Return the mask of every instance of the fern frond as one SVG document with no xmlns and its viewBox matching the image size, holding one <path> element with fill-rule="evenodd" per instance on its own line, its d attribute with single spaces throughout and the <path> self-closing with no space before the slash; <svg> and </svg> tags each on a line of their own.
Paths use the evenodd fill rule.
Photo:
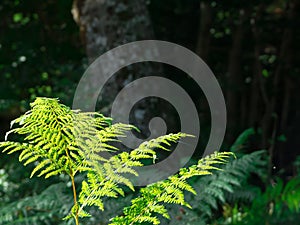
<svg viewBox="0 0 300 225">
<path fill-rule="evenodd" d="M 9 141 L 1 142 L 0 147 L 4 147 L 3 151 L 9 153 L 20 152 L 19 160 L 26 165 L 39 160 L 37 167 L 33 170 L 32 175 L 40 171 L 39 176 L 49 177 L 57 174 L 64 173 L 75 175 L 79 171 L 84 171 L 89 170 L 89 162 L 96 159 L 97 162 L 108 161 L 97 153 L 102 152 L 116 151 L 117 149 L 108 142 L 118 141 L 118 137 L 123 137 L 126 131 L 133 129 L 133 126 L 124 124 L 117 124 L 111 125 L 111 119 L 104 116 L 98 113 L 88 113 L 77 110 L 72 110 L 68 107 L 59 103 L 58 99 L 42 98 L 37 98 L 31 105 L 32 109 L 13 121 L 12 125 L 18 124 L 19 126 L 6 134 L 15 133 L 23 136 L 23 143 Z"/>
<path fill-rule="evenodd" d="M 24 162 L 25 165 L 41 160 L 40 164 L 38 166 L 34 171 L 32 175 L 39 170 L 48 177 L 55 173 L 61 173 L 61 166 L 66 163 L 71 164 L 66 158 L 67 145 L 65 140 L 66 138 L 62 133 L 64 129 L 69 129 L 72 125 L 75 116 L 69 108 L 61 104 L 59 104 L 57 99 L 37 98 L 35 102 L 31 103 L 32 109 L 20 117 L 14 120 L 12 124 L 19 124 L 19 127 L 14 129 L 10 132 L 16 133 L 24 137 L 23 143 L 13 142 L 1 142 L 0 145 L 2 147 L 8 146 L 12 149 L 9 153 L 17 151 L 21 151 L 19 158 L 19 160 Z M 3 150 L 6 151 L 7 147 Z"/>
<path fill-rule="evenodd" d="M 180 139 L 189 135 L 182 133 L 177 134 L 168 134 L 143 143 L 137 148 L 129 152 L 123 152 L 112 157 L 102 164 L 95 160 L 91 161 L 90 164 L 93 169 L 88 172 L 87 181 L 83 183 L 81 192 L 79 196 L 79 202 L 81 205 L 79 212 L 86 206 L 98 206 L 100 210 L 104 210 L 103 201 L 103 197 L 111 197 L 115 198 L 125 194 L 120 185 L 124 185 L 128 187 L 132 190 L 134 190 L 133 183 L 124 175 L 128 174 L 139 176 L 134 167 L 144 166 L 140 159 L 154 158 L 157 155 L 154 149 L 158 148 L 168 150 L 162 143 L 168 146 L 179 141 Z M 178 183 L 178 186 L 193 191 L 186 182 Z M 129 128 L 117 123 L 116 126 L 122 126 L 126 130 Z M 89 154 L 94 154 L 99 153 L 96 151 Z M 96 159 L 96 156 L 92 156 L 91 159 Z M 115 130 L 114 126 L 111 130 Z M 115 134 L 117 132 L 111 132 Z"/>
<path fill-rule="evenodd" d="M 198 164 L 181 170 L 178 174 L 171 176 L 167 179 L 147 186 L 140 191 L 141 195 L 135 199 L 132 200 L 132 205 L 124 209 L 124 216 L 119 216 L 112 219 L 110 225 L 122 225 L 127 224 L 129 225 L 140 224 L 146 221 L 153 224 L 160 224 L 160 220 L 158 220 L 157 215 L 159 214 L 166 218 L 170 218 L 164 205 L 165 203 L 182 205 L 187 207 L 191 207 L 185 200 L 184 192 L 186 191 L 195 194 L 194 190 L 186 181 L 191 177 L 201 175 L 210 174 L 212 170 L 218 168 L 213 166 L 214 164 L 223 163 L 233 154 L 224 152 L 219 154 L 217 152 L 207 157 L 199 160 Z"/>
<path fill-rule="evenodd" d="M 256 195 L 258 190 L 254 188 L 245 190 L 244 185 L 251 173 L 255 173 L 260 174 L 264 169 L 266 165 L 266 162 L 263 158 L 265 154 L 265 151 L 257 151 L 238 158 L 227 163 L 220 167 L 222 169 L 216 171 L 210 176 L 203 176 L 196 180 L 193 186 L 198 195 L 187 195 L 187 199 L 193 207 L 195 212 L 197 212 L 199 217 L 201 217 L 203 221 L 213 215 L 213 211 L 218 209 L 219 203 L 243 201 L 251 202 Z M 182 216 L 182 223 L 189 223 L 191 218 L 187 216 Z"/>
<path fill-rule="evenodd" d="M 249 141 L 249 137 L 255 134 L 255 132 L 254 128 L 249 128 L 247 129 L 241 133 L 235 141 L 233 145 L 231 146 L 230 151 L 236 153 L 242 149 L 247 141 L 248 139 Z"/>
</svg>

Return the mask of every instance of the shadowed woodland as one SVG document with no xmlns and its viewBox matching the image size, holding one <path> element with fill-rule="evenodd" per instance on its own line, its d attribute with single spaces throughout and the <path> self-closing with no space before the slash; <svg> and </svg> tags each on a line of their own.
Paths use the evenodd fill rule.
<svg viewBox="0 0 300 225">
<path fill-rule="evenodd" d="M 194 178 L 190 181 L 198 195 L 186 194 L 186 200 L 193 207 L 167 205 L 171 219 L 161 218 L 161 224 L 288 224 L 298 224 L 300 217 L 300 91 L 300 3 L 296 0 L 232 1 L 172 0 L 66 0 L 62 1 L 2 0 L 0 4 L 0 75 L 0 140 L 4 141 L 5 134 L 10 128 L 10 122 L 30 110 L 30 104 L 38 97 L 58 98 L 62 104 L 71 107 L 76 87 L 86 68 L 100 55 L 113 48 L 132 41 L 154 39 L 172 42 L 186 47 L 201 57 L 215 74 L 224 94 L 227 110 L 227 130 L 221 150 L 233 152 L 236 156 L 223 166 L 221 171 L 213 171 L 213 175 Z M 34 165 L 23 166 L 19 161 L 19 154 L 0 153 L 0 224 L 75 224 L 61 219 L 65 217 L 72 206 L 71 184 L 67 176 L 61 175 L 47 179 L 37 177 L 29 178 Z M 210 134 L 210 110 L 205 96 L 200 87 L 183 72 L 171 66 L 149 62 L 129 66 L 119 71 L 110 79 L 98 99 L 96 110 L 109 117 L 112 102 L 122 88 L 135 79 L 156 74 L 172 80 L 183 87 L 193 100 L 197 108 L 201 125 L 201 138 L 189 165 L 198 161 L 202 155 Z M 153 116 L 163 117 L 170 133 L 180 132 L 179 118 L 173 106 L 164 100 L 153 97 L 140 101 L 131 112 L 130 121 L 142 131 L 138 135 L 143 138 L 149 136 L 148 123 Z M 108 224 L 110 218 L 122 215 L 122 207 L 130 205 L 130 200 L 138 195 L 127 189 L 125 197 L 114 199 L 104 199 L 106 209 L 101 212 L 91 206 L 92 217 L 83 219 L 82 224 L 94 225 Z M 170 153 L 158 152 L 162 159 Z M 82 176 L 73 182 L 80 184 Z M 155 224 L 148 221 L 140 224 Z"/>
</svg>

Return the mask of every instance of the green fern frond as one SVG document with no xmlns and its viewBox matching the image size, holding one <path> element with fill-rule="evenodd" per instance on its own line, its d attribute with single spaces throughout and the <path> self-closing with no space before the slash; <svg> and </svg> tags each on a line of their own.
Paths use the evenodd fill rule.
<svg viewBox="0 0 300 225">
<path fill-rule="evenodd" d="M 103 201 L 103 197 L 110 197 L 117 198 L 119 195 L 124 196 L 124 192 L 121 187 L 122 184 L 134 191 L 133 183 L 129 179 L 124 176 L 127 174 L 131 174 L 139 176 L 134 167 L 144 166 L 140 159 L 154 158 L 156 155 L 155 148 L 169 150 L 162 145 L 162 143 L 168 146 L 179 141 L 180 139 L 189 135 L 182 133 L 177 134 L 168 134 L 143 143 L 137 148 L 133 150 L 129 153 L 125 152 L 120 153 L 112 157 L 102 164 L 95 160 L 90 162 L 91 163 L 93 170 L 88 172 L 87 182 L 83 181 L 81 192 L 79 196 L 79 203 L 81 204 L 79 212 L 86 206 L 98 206 L 100 210 L 104 210 Z M 192 191 L 185 182 L 180 183 L 178 182 L 179 187 L 184 187 L 187 189 Z M 91 159 L 96 159 L 96 156 L 92 156 Z M 127 130 L 127 126 L 123 128 Z M 120 127 L 120 124 L 115 125 Z M 91 154 L 97 153 L 96 151 Z"/>
<path fill-rule="evenodd" d="M 140 191 L 141 195 L 135 199 L 132 200 L 132 205 L 124 209 L 124 216 L 119 216 L 112 219 L 110 225 L 134 225 L 140 224 L 146 221 L 153 224 L 160 224 L 160 220 L 156 216 L 161 215 L 166 218 L 170 218 L 164 205 L 165 203 L 182 205 L 190 208 L 191 207 L 185 200 L 184 192 L 186 191 L 195 194 L 194 190 L 186 181 L 191 177 L 201 175 L 210 174 L 210 171 L 218 168 L 213 166 L 214 164 L 223 163 L 233 154 L 224 152 L 219 154 L 217 152 L 207 157 L 199 160 L 198 164 L 184 169 L 180 170 L 179 174 L 174 175 L 165 180 L 147 186 Z"/>
<path fill-rule="evenodd" d="M 6 136 L 11 133 L 15 133 L 20 135 L 24 138 L 22 143 L 10 141 L 0 142 L 0 147 L 4 147 L 3 151 L 9 153 L 20 152 L 19 160 L 26 165 L 39 160 L 39 163 L 32 173 L 32 176 L 39 171 L 39 176 L 44 175 L 46 178 L 57 174 L 64 173 L 75 175 L 79 171 L 89 170 L 89 164 L 91 160 L 104 161 L 108 161 L 97 153 L 104 152 L 114 151 L 118 150 L 108 142 L 118 141 L 118 137 L 123 137 L 126 131 L 133 129 L 133 126 L 124 124 L 117 124 L 111 125 L 112 120 L 98 113 L 88 113 L 77 110 L 73 110 L 62 104 L 56 99 L 44 98 L 37 98 L 31 105 L 32 109 L 11 123 L 13 125 L 18 124 L 18 127 L 8 132 Z"/>
<path fill-rule="evenodd" d="M 9 148 L 13 148 L 9 153 L 17 151 L 21 151 L 19 158 L 19 160 L 24 162 L 25 165 L 41 160 L 41 161 L 37 168 L 33 171 L 32 175 L 39 170 L 41 170 L 40 175 L 45 175 L 48 177 L 62 172 L 61 167 L 66 164 L 70 166 L 73 164 L 66 154 L 67 148 L 67 143 L 65 139 L 67 139 L 63 134 L 63 129 L 70 129 L 74 119 L 74 115 L 68 107 L 58 103 L 58 100 L 54 99 L 41 98 L 37 98 L 35 102 L 31 104 L 32 109 L 19 118 L 14 120 L 12 124 L 19 124 L 19 126 L 7 133 L 16 133 L 24 137 L 23 143 L 13 142 L 0 142 L 1 147 L 10 146 L 4 149 L 5 152 Z M 62 170 L 66 172 L 70 173 L 70 171 Z"/>
<path fill-rule="evenodd" d="M 236 153 L 243 148 L 245 144 L 249 139 L 249 137 L 255 134 L 255 132 L 254 128 L 249 128 L 247 129 L 241 133 L 235 141 L 233 145 L 231 146 L 230 151 Z"/>
<path fill-rule="evenodd" d="M 107 158 L 103 157 L 98 153 L 115 151 L 119 150 L 113 146 L 111 142 L 119 142 L 118 137 L 124 137 L 127 131 L 134 128 L 133 126 L 119 123 L 111 125 L 112 120 L 98 113 L 88 113 L 77 110 L 72 110 L 68 107 L 59 103 L 58 99 L 38 98 L 31 104 L 31 110 L 15 120 L 11 124 L 18 127 L 8 132 L 6 136 L 12 133 L 18 134 L 23 138 L 22 142 L 6 141 L 0 143 L 0 147 L 4 147 L 3 151 L 11 154 L 15 152 L 20 152 L 19 159 L 25 165 L 32 163 L 36 164 L 30 176 L 37 174 L 46 178 L 63 173 L 68 174 L 72 180 L 77 172 L 83 172 L 88 171 L 88 174 L 92 174 L 96 164 L 102 163 L 105 172 L 105 176 L 109 175 L 109 181 L 105 184 L 107 187 L 106 196 L 115 196 L 115 192 L 122 193 L 122 190 L 118 187 L 118 183 L 123 183 L 134 189 L 129 180 L 119 174 L 126 172 L 135 173 L 127 165 L 138 166 L 137 162 L 128 162 L 122 171 L 118 171 L 126 157 L 125 154 L 120 155 L 120 161 L 117 157 Z M 89 184 L 92 176 L 92 175 L 88 179 Z M 118 173 L 113 173 L 115 169 Z M 97 174 L 97 178 L 102 177 Z M 96 202 L 94 205 L 101 204 Z"/>
<path fill-rule="evenodd" d="M 256 151 L 231 161 L 220 167 L 222 169 L 216 171 L 210 176 L 204 176 L 195 181 L 194 186 L 195 191 L 199 194 L 195 196 L 191 195 L 187 195 L 188 200 L 203 221 L 208 217 L 212 216 L 214 210 L 218 209 L 219 203 L 243 201 L 251 202 L 257 194 L 257 189 L 247 189 L 247 194 L 245 191 L 244 184 L 252 172 L 259 174 L 265 169 L 266 162 L 263 158 L 265 154 L 265 151 Z M 187 223 L 191 219 L 187 217 L 183 217 L 183 221 Z"/>
</svg>

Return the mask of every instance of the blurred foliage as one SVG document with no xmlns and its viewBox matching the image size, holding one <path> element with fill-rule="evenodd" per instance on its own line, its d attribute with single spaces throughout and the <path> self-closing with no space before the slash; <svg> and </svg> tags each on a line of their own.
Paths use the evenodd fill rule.
<svg viewBox="0 0 300 225">
<path fill-rule="evenodd" d="M 0 91 L 1 111 L 9 110 L 10 114 L 14 107 L 17 115 L 28 107 L 28 101 L 32 101 L 37 96 L 56 96 L 61 98 L 70 104 L 75 85 L 79 78 L 83 70 L 84 54 L 83 48 L 79 41 L 77 24 L 74 22 L 70 11 L 72 2 L 71 0 L 61 1 L 33 1 L 35 0 L 23 1 L 19 0 L 9 1 L 3 0 L 0 4 L 0 15 L 2 19 L 0 23 L 0 72 L 1 76 Z"/>
<path fill-rule="evenodd" d="M 24 224 L 41 225 L 52 224 L 67 225 L 73 223 L 62 221 L 61 218 L 68 213 L 70 208 L 72 205 L 72 200 L 68 194 L 66 190 L 66 184 L 58 183 L 50 186 L 46 189 L 37 195 L 29 196 L 19 200 L 6 205 L 6 206 L 1 208 L 0 213 L 0 224 Z"/>
<path fill-rule="evenodd" d="M 234 207 L 226 206 L 224 211 L 225 221 L 217 224 L 229 224 L 240 225 L 247 224 L 251 225 L 258 224 L 272 224 L 276 225 L 285 224 L 298 224 L 300 217 L 299 211 L 300 203 L 300 181 L 299 177 L 295 177 L 287 182 L 286 185 L 279 177 L 274 184 L 267 187 L 265 191 L 257 195 L 253 201 L 249 206 L 238 207 L 238 204 L 235 204 Z"/>
</svg>

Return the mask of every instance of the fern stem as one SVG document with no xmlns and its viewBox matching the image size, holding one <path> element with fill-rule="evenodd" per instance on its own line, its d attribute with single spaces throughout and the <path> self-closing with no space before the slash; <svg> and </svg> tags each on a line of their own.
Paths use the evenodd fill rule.
<svg viewBox="0 0 300 225">
<path fill-rule="evenodd" d="M 79 218 L 78 207 L 77 198 L 76 187 L 74 177 L 75 177 L 75 173 L 72 168 L 71 164 L 69 164 L 69 175 L 71 179 L 73 194 L 74 203 L 75 209 L 75 217 L 74 215 L 75 223 L 77 225 L 79 225 Z M 71 158 L 67 149 L 65 151 L 68 158 L 70 160 Z"/>
<path fill-rule="evenodd" d="M 75 215 L 74 217 L 76 225 L 79 225 L 79 218 L 77 198 L 76 187 L 74 177 L 75 177 L 75 173 L 74 173 L 71 165 L 69 164 L 70 173 L 69 175 L 71 179 L 73 194 L 74 204 L 75 208 L 76 212 L 75 210 Z M 69 159 L 70 159 L 70 156 L 67 150 L 65 152 Z"/>
<path fill-rule="evenodd" d="M 70 177 L 71 177 L 72 187 L 73 192 L 74 204 L 76 206 L 75 217 L 74 216 L 75 220 L 76 225 L 79 225 L 78 210 L 77 203 L 77 199 L 76 188 L 73 174 L 71 174 Z"/>
</svg>

